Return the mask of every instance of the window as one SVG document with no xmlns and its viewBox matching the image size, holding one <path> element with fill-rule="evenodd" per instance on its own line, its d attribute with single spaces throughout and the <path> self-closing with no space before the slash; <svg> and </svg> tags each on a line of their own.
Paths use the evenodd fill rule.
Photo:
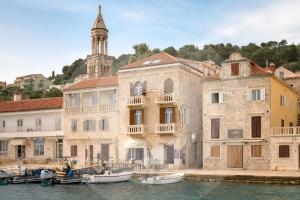
<svg viewBox="0 0 300 200">
<path fill-rule="evenodd" d="M 0 156 L 7 156 L 8 148 L 8 141 L 6 140 L 0 140 Z"/>
<path fill-rule="evenodd" d="M 70 128 L 71 132 L 77 132 L 78 130 L 78 120 L 76 119 L 71 119 Z"/>
<path fill-rule="evenodd" d="M 252 117 L 251 118 L 251 134 L 252 138 L 260 138 L 261 136 L 261 116 L 254 116 Z"/>
<path fill-rule="evenodd" d="M 41 130 L 42 124 L 42 119 L 40 118 L 36 118 L 35 121 L 36 130 Z"/>
<path fill-rule="evenodd" d="M 212 145 L 211 147 L 210 156 L 215 158 L 219 158 L 220 156 L 220 145 Z"/>
<path fill-rule="evenodd" d="M 2 127 L 5 128 L 6 126 L 6 121 L 4 119 L 2 122 Z"/>
<path fill-rule="evenodd" d="M 95 95 L 94 94 L 91 98 L 91 106 L 96 106 L 98 103 L 98 97 Z"/>
<path fill-rule="evenodd" d="M 193 151 L 194 157 L 194 161 L 197 161 L 198 159 L 198 144 L 199 143 L 195 142 L 193 144 Z"/>
<path fill-rule="evenodd" d="M 72 145 L 70 146 L 71 150 L 71 157 L 77 157 L 77 145 Z"/>
<path fill-rule="evenodd" d="M 285 122 L 282 118 L 281 123 L 281 127 L 285 127 Z"/>
<path fill-rule="evenodd" d="M 174 164 L 174 145 L 168 145 L 164 147 L 164 153 L 165 157 L 164 161 L 165 159 L 165 164 Z"/>
<path fill-rule="evenodd" d="M 290 121 L 289 126 L 292 127 L 294 126 L 292 121 L 291 123 Z"/>
<path fill-rule="evenodd" d="M 211 96 L 211 101 L 213 104 L 220 103 L 220 94 L 218 93 L 212 93 Z"/>
<path fill-rule="evenodd" d="M 100 125 L 100 130 L 104 131 L 108 131 L 108 127 L 109 129 L 108 124 L 108 120 L 106 119 L 101 119 L 100 122 L 99 127 Z"/>
<path fill-rule="evenodd" d="M 282 71 L 279 72 L 279 76 L 282 80 L 284 77 L 284 72 Z"/>
<path fill-rule="evenodd" d="M 96 121 L 94 120 L 85 120 L 83 125 L 84 127 L 84 129 L 82 130 L 90 132 L 92 131 L 96 131 Z"/>
<path fill-rule="evenodd" d="M 55 130 L 57 131 L 61 130 L 61 118 L 60 117 L 56 117 L 55 120 Z"/>
<path fill-rule="evenodd" d="M 169 94 L 172 93 L 173 93 L 173 80 L 169 78 L 165 80 L 164 85 L 164 92 Z"/>
<path fill-rule="evenodd" d="M 130 148 L 128 149 L 127 160 L 144 160 L 144 149 L 142 148 Z"/>
<path fill-rule="evenodd" d="M 288 145 L 279 145 L 279 158 L 289 158 L 290 156 L 290 146 Z"/>
<path fill-rule="evenodd" d="M 262 149 L 262 146 L 260 145 L 251 145 L 251 157 L 254 158 L 261 158 L 262 152 L 261 153 Z"/>
<path fill-rule="evenodd" d="M 238 76 L 239 74 L 239 63 L 232 63 L 231 66 L 231 76 Z"/>
<path fill-rule="evenodd" d="M 74 104 L 75 107 L 79 107 L 81 104 L 81 100 L 79 95 L 75 95 L 74 100 L 75 101 Z"/>
<path fill-rule="evenodd" d="M 40 138 L 36 139 L 34 141 L 34 156 L 43 156 L 44 154 L 44 139 Z"/>
<path fill-rule="evenodd" d="M 134 117 L 135 117 L 135 125 L 141 125 L 142 123 L 142 110 L 136 110 Z"/>
<path fill-rule="evenodd" d="M 23 120 L 22 119 L 18 119 L 17 122 L 17 127 L 23 127 Z"/>
<path fill-rule="evenodd" d="M 137 96 L 138 96 L 142 95 L 143 91 L 143 87 L 141 82 L 137 82 L 134 88 L 134 95 Z"/>
<path fill-rule="evenodd" d="M 280 96 L 280 104 L 281 106 L 285 106 L 285 96 L 281 95 Z"/>
<path fill-rule="evenodd" d="M 220 137 L 220 118 L 215 118 L 211 119 L 211 139 L 219 139 Z"/>
<path fill-rule="evenodd" d="M 173 120 L 174 116 L 174 109 L 172 108 L 166 108 L 165 111 L 165 124 L 170 124 L 174 122 L 174 118 Z"/>
</svg>

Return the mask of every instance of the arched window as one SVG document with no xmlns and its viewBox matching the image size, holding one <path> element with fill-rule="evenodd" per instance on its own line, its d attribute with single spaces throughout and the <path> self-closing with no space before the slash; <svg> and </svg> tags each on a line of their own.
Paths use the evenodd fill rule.
<svg viewBox="0 0 300 200">
<path fill-rule="evenodd" d="M 142 95 L 143 89 L 142 83 L 139 81 L 135 84 L 134 90 L 134 94 L 135 96 L 139 96 Z"/>
<path fill-rule="evenodd" d="M 167 93 L 173 93 L 173 80 L 169 78 L 165 80 L 164 85 L 164 91 Z"/>
</svg>

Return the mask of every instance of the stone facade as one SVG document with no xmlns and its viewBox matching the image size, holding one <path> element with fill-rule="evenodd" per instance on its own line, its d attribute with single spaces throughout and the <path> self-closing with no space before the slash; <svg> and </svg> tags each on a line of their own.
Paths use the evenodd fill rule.
<svg viewBox="0 0 300 200">
<path fill-rule="evenodd" d="M 24 76 L 21 77 L 17 77 L 14 82 L 14 86 L 23 88 L 26 86 L 32 86 L 32 88 L 34 91 L 39 90 L 43 90 L 48 89 L 50 85 L 50 81 L 45 77 L 41 74 L 33 74 Z"/>
</svg>

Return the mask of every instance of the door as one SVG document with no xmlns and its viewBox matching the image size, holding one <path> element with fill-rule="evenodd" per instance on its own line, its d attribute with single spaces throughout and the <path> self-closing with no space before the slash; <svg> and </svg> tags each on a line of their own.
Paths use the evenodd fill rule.
<svg viewBox="0 0 300 200">
<path fill-rule="evenodd" d="M 227 148 L 227 167 L 230 168 L 243 168 L 243 146 L 241 145 L 228 145 Z"/>
<path fill-rule="evenodd" d="M 107 161 L 109 161 L 109 144 L 101 144 L 101 159 Z"/>
<path fill-rule="evenodd" d="M 90 161 L 92 164 L 93 160 L 93 155 L 94 157 L 93 152 L 93 145 L 90 145 Z"/>
<path fill-rule="evenodd" d="M 20 159 L 24 159 L 25 157 L 25 146 L 23 145 L 18 145 L 17 148 L 17 158 Z"/>
<path fill-rule="evenodd" d="M 58 139 L 57 142 L 57 153 L 56 154 L 57 158 L 62 158 L 63 156 L 63 139 Z"/>
</svg>

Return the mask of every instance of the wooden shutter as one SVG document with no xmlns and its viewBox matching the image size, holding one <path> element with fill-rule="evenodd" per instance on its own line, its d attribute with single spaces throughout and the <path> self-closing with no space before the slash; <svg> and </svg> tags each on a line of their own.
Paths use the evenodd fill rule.
<svg viewBox="0 0 300 200">
<path fill-rule="evenodd" d="M 225 93 L 221 92 L 219 94 L 219 103 L 223 103 L 223 100 L 224 94 Z"/>
<path fill-rule="evenodd" d="M 231 76 L 238 76 L 239 74 L 239 63 L 232 63 L 231 66 Z"/>
<path fill-rule="evenodd" d="M 212 139 L 216 139 L 220 138 L 220 118 L 214 118 L 212 119 L 211 120 L 211 137 Z"/>
<path fill-rule="evenodd" d="M 252 145 L 251 148 L 251 157 L 254 158 L 260 158 L 262 154 L 261 150 L 262 152 L 262 146 L 260 145 Z"/>
<path fill-rule="evenodd" d="M 290 156 L 290 146 L 288 145 L 279 145 L 279 158 L 289 158 Z"/>
<path fill-rule="evenodd" d="M 211 156 L 212 157 L 220 157 L 220 145 L 212 145 L 211 148 L 211 154 L 210 152 Z"/>
<path fill-rule="evenodd" d="M 164 92 L 167 93 L 173 93 L 173 80 L 169 78 L 165 80 L 164 85 Z"/>
<path fill-rule="evenodd" d="M 160 124 L 165 124 L 165 112 L 166 108 L 160 108 Z"/>
<path fill-rule="evenodd" d="M 93 145 L 90 145 L 90 162 L 94 161 L 93 160 Z"/>
<path fill-rule="evenodd" d="M 145 114 L 144 110 L 145 109 L 141 110 L 142 116 L 141 115 L 142 119 L 142 124 L 145 124 L 146 120 L 145 122 L 145 117 L 144 112 Z"/>
<path fill-rule="evenodd" d="M 130 110 L 130 114 L 129 119 L 130 117 L 129 122 L 130 120 L 130 125 L 135 125 L 135 112 L 137 111 L 133 110 Z"/>
<path fill-rule="evenodd" d="M 266 94 L 266 90 L 263 88 L 264 89 L 260 89 L 260 92 L 261 100 L 265 100 L 266 99 L 265 94 L 266 96 L 265 92 Z"/>
<path fill-rule="evenodd" d="M 71 157 L 76 157 L 77 155 L 77 145 L 72 145 L 71 148 Z"/>
<path fill-rule="evenodd" d="M 109 144 L 101 144 L 101 152 L 102 160 L 108 161 L 109 159 Z"/>
<path fill-rule="evenodd" d="M 251 118 L 251 126 L 252 138 L 260 138 L 261 136 L 261 116 L 255 116 Z"/>
</svg>

